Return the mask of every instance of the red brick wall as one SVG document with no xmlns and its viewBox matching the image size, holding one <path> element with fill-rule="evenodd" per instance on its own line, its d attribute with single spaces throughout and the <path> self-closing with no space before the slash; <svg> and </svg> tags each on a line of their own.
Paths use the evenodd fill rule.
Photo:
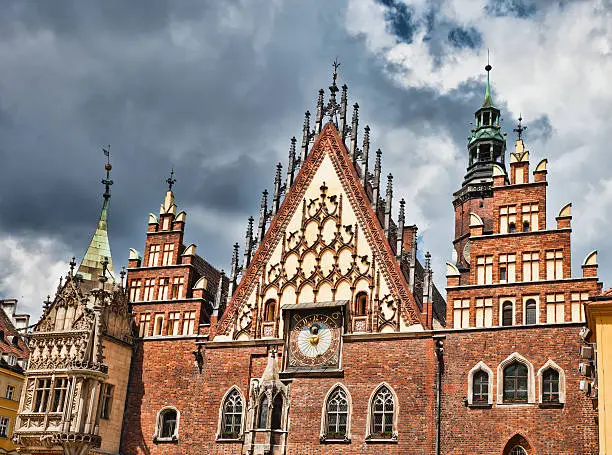
<svg viewBox="0 0 612 455">
<path fill-rule="evenodd" d="M 518 433 L 525 437 L 533 449 L 529 454 L 552 454 L 559 455 L 598 454 L 596 415 L 591 402 L 579 389 L 580 377 L 577 372 L 579 346 L 581 341 L 578 335 L 581 326 L 571 325 L 566 327 L 530 328 L 515 328 L 474 331 L 458 331 L 448 333 L 444 344 L 445 368 L 443 380 L 442 454 L 501 454 L 505 445 L 512 436 Z M 542 409 L 535 405 L 496 405 L 497 366 L 515 351 L 532 363 L 536 373 L 550 358 L 564 370 L 566 377 L 566 403 L 562 409 Z M 493 389 L 494 403 L 491 409 L 472 409 L 463 405 L 463 398 L 467 396 L 467 377 L 469 370 L 481 360 L 494 372 Z M 540 388 L 536 381 L 536 392 Z"/>
</svg>

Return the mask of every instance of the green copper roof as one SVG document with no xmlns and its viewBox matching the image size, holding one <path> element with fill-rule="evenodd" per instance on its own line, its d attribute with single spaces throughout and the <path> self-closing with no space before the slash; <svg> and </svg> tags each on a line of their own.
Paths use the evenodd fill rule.
<svg viewBox="0 0 612 455">
<path fill-rule="evenodd" d="M 502 133 L 500 128 L 495 126 L 491 126 L 487 127 L 482 127 L 477 129 L 473 131 L 469 139 L 468 146 L 475 142 L 479 140 L 495 140 L 505 142 L 505 138 Z"/>
<path fill-rule="evenodd" d="M 482 105 L 483 108 L 492 107 L 493 107 L 493 103 L 491 95 L 490 80 L 490 72 L 491 66 L 487 64 L 486 70 L 487 68 L 487 80 L 484 101 Z"/>
<path fill-rule="evenodd" d="M 82 275 L 84 282 L 88 281 L 97 283 L 99 275 L 101 275 L 103 271 L 102 263 L 107 257 L 109 262 L 107 269 L 109 273 L 111 282 L 115 282 L 113 271 L 112 259 L 107 229 L 107 222 L 109 201 L 110 197 L 105 197 L 97 227 L 77 272 L 78 274 Z"/>
</svg>

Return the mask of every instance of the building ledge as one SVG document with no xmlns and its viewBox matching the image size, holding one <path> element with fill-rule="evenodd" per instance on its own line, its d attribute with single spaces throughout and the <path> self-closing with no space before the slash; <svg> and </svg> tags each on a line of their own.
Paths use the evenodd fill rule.
<svg viewBox="0 0 612 455">
<path fill-rule="evenodd" d="M 546 285 L 558 283 L 566 283 L 586 281 L 594 281 L 598 283 L 599 279 L 596 275 L 595 277 L 574 277 L 561 279 L 551 280 L 523 281 L 517 281 L 509 283 L 474 284 L 454 286 L 447 286 L 446 291 L 465 290 L 479 288 L 491 289 L 497 287 L 515 287 L 539 285 Z"/>
</svg>

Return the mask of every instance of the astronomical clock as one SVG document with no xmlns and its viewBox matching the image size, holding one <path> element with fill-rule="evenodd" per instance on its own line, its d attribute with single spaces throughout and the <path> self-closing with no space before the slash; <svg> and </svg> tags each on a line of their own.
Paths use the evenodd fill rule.
<svg viewBox="0 0 612 455">
<path fill-rule="evenodd" d="M 341 307 L 335 308 L 324 308 L 291 312 L 289 316 L 289 330 L 286 337 L 286 341 L 288 357 L 285 371 L 339 370 L 341 340 L 343 328 L 343 312 Z"/>
</svg>

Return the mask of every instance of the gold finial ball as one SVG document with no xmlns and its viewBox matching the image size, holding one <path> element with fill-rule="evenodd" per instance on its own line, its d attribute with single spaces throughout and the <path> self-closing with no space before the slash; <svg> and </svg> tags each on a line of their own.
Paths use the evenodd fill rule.
<svg viewBox="0 0 612 455">
<path fill-rule="evenodd" d="M 105 170 L 110 171 L 112 169 L 112 165 L 110 163 L 106 163 L 108 164 L 105 164 Z"/>
</svg>

